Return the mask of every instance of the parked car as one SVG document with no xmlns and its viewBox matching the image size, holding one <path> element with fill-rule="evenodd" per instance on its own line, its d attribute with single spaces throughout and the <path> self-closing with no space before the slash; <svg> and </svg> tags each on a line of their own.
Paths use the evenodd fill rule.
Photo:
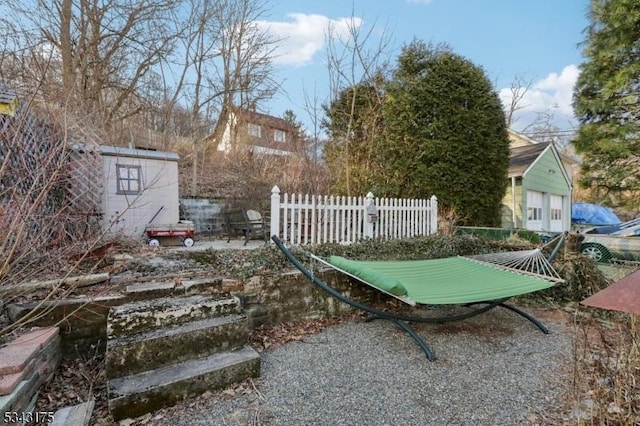
<svg viewBox="0 0 640 426">
<path fill-rule="evenodd" d="M 622 223 L 587 228 L 583 228 L 581 232 L 589 234 L 609 234 L 613 235 L 624 234 L 630 228 L 640 225 L 640 217 L 626 222 L 620 222 Z"/>
<path fill-rule="evenodd" d="M 598 262 L 608 262 L 612 260 L 625 260 L 640 261 L 640 222 L 632 224 L 607 234 L 597 233 L 583 232 L 583 239 L 581 242 L 580 251 Z"/>
</svg>

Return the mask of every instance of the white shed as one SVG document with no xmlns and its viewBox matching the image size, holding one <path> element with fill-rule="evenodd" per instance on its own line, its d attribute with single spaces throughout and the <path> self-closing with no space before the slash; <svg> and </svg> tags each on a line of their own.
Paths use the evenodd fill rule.
<svg viewBox="0 0 640 426">
<path fill-rule="evenodd" d="M 113 233 L 119 233 L 135 237 L 143 236 L 147 224 L 176 224 L 179 220 L 178 153 L 100 145 L 99 150 L 102 158 L 104 182 L 102 198 L 102 219 L 101 224 L 104 230 Z"/>
</svg>

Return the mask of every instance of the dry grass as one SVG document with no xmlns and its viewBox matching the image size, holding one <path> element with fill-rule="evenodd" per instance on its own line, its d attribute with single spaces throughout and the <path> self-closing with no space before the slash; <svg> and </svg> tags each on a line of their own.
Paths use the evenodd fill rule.
<svg viewBox="0 0 640 426">
<path fill-rule="evenodd" d="M 576 326 L 575 355 L 573 369 L 573 398 L 574 414 L 579 424 L 608 425 L 640 425 L 640 337 L 637 317 L 629 314 L 609 314 L 607 319 L 583 312 L 577 314 Z"/>
<path fill-rule="evenodd" d="M 572 397 L 573 417 L 577 424 L 594 425 L 640 425 L 640 326 L 637 316 L 632 314 L 585 307 L 576 304 L 574 312 L 574 323 L 575 343 L 574 347 Z M 580 272 L 581 287 L 587 290 L 589 295 L 595 293 L 602 285 L 603 279 L 608 285 L 635 271 L 637 266 L 608 264 L 594 267 L 575 267 L 571 270 Z M 587 263 L 591 261 L 582 259 Z"/>
</svg>

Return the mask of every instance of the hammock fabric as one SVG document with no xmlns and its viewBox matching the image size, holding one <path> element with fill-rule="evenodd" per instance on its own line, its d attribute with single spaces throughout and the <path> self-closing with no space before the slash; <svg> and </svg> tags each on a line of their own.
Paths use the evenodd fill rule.
<svg viewBox="0 0 640 426">
<path fill-rule="evenodd" d="M 552 287 L 553 283 L 544 279 L 503 269 L 463 257 L 456 257 L 440 259 L 405 261 L 355 261 L 332 255 L 328 260 L 329 264 L 375 287 L 397 296 L 405 296 L 409 299 L 421 304 L 439 305 L 444 304 L 464 304 L 511 297 Z"/>
</svg>

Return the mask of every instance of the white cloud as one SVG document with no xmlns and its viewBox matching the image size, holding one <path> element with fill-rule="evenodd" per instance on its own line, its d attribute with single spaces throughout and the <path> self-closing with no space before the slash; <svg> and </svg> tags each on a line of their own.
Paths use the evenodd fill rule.
<svg viewBox="0 0 640 426">
<path fill-rule="evenodd" d="M 348 35 L 350 27 L 359 28 L 363 23 L 362 19 L 356 17 L 342 18 L 335 20 L 322 15 L 293 13 L 287 16 L 293 20 L 289 22 L 259 21 L 258 24 L 268 30 L 280 42 L 276 50 L 274 62 L 279 64 L 299 66 L 305 65 L 313 61 L 314 55 L 324 49 L 326 32 L 330 27 L 338 37 L 344 37 Z"/>
<path fill-rule="evenodd" d="M 531 122 L 525 122 L 527 118 L 533 117 L 535 113 L 544 112 L 549 112 L 554 114 L 556 121 L 560 127 L 566 127 L 568 123 L 575 123 L 575 119 L 573 113 L 572 102 L 573 90 L 579 74 L 579 70 L 577 66 L 572 64 L 564 67 L 560 74 L 556 73 L 551 73 L 541 80 L 533 84 L 531 88 L 526 92 L 523 98 L 520 102 L 521 109 L 516 113 L 516 119 L 518 119 L 518 126 L 522 127 L 527 125 Z M 502 88 L 499 92 L 500 97 L 504 105 L 510 105 L 512 94 L 511 88 Z"/>
</svg>

